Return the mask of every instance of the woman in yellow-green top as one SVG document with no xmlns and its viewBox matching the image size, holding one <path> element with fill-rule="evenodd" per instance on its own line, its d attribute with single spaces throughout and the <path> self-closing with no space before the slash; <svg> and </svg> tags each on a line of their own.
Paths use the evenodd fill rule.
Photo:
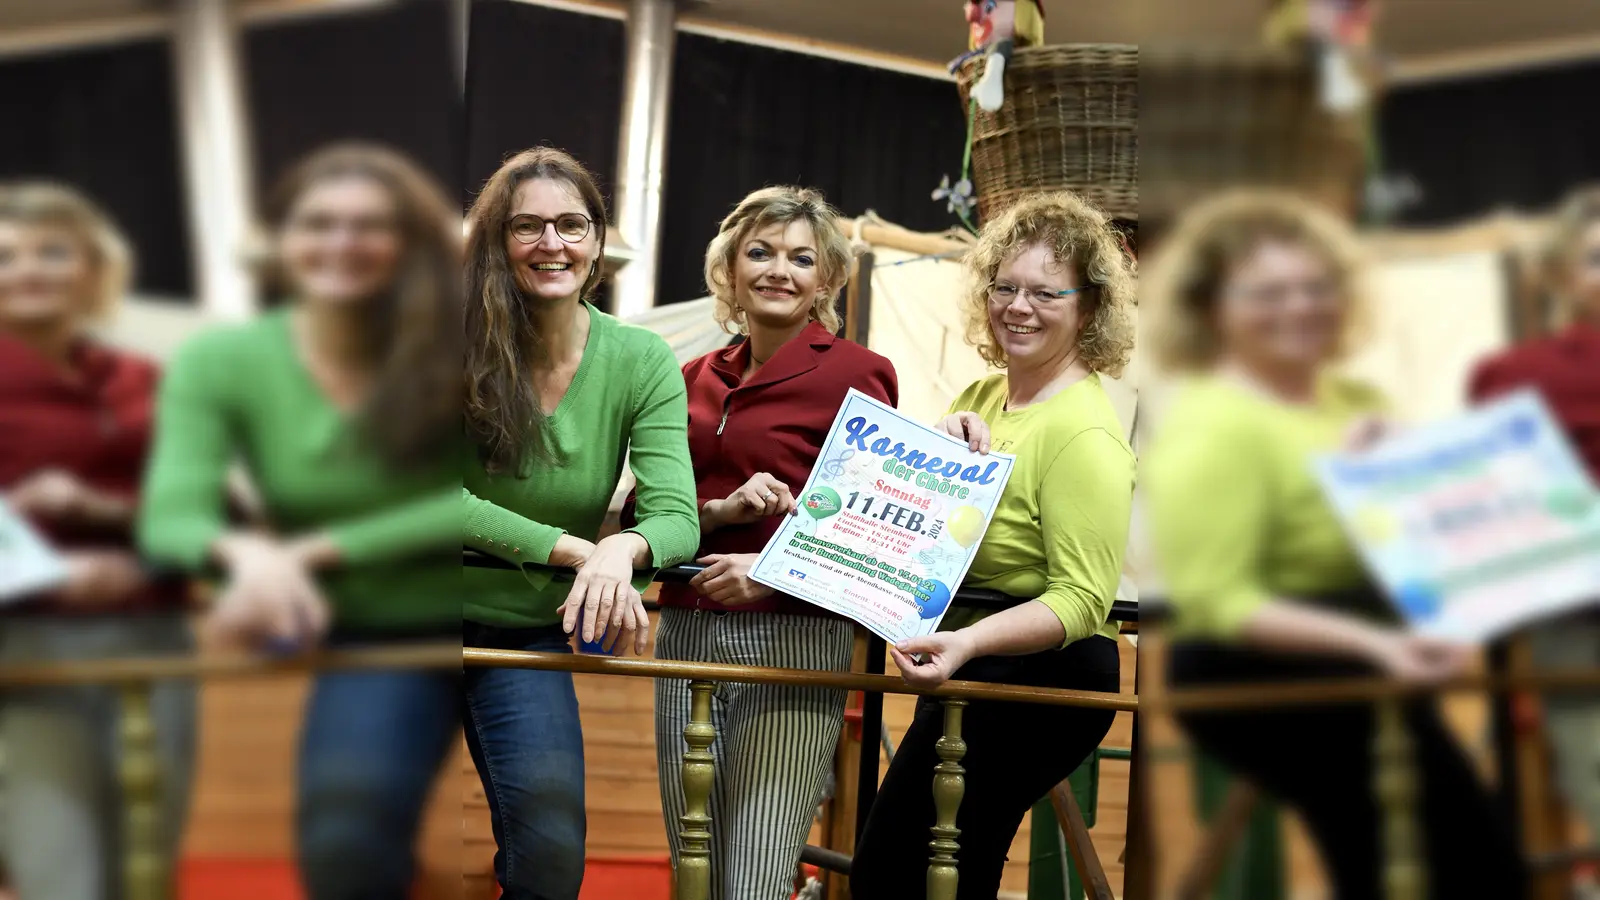
<svg viewBox="0 0 1600 900">
<path fill-rule="evenodd" d="M 966 260 L 974 281 L 968 298 L 972 340 L 986 360 L 1006 371 L 974 383 L 957 398 L 939 427 L 979 451 L 1015 454 L 1015 466 L 963 586 L 1034 599 L 986 617 L 951 612 L 935 634 L 904 641 L 890 652 L 908 682 L 932 686 L 950 678 L 1108 692 L 1120 688 L 1116 628 L 1106 623 L 1119 584 L 1129 524 L 1136 461 L 1099 376 L 1120 374 L 1132 345 L 1134 285 L 1130 264 L 1108 219 L 1074 195 L 1059 192 L 1024 200 L 987 225 Z M 1024 814 L 1096 749 L 1114 721 L 1112 711 L 976 702 L 965 713 L 966 791 L 956 822 L 961 831 L 959 898 L 992 900 L 999 889 L 1006 856 Z M 923 700 L 886 775 L 854 857 L 850 889 L 856 897 L 897 897 L 926 881 L 928 835 L 935 816 L 931 793 L 936 743 L 943 731 L 941 703 Z"/>
<path fill-rule="evenodd" d="M 1463 649 L 1406 633 L 1389 603 L 1374 589 L 1312 473 L 1314 454 L 1360 450 L 1382 436 L 1385 401 L 1374 389 L 1335 375 L 1332 367 L 1355 343 L 1360 316 L 1360 257 L 1354 235 L 1335 218 L 1290 195 L 1248 192 L 1220 197 L 1194 210 L 1174 231 L 1143 298 L 1151 319 L 1149 350 L 1161 367 L 1184 376 L 1163 415 L 1140 472 L 1158 560 L 1174 614 L 1168 674 L 1173 686 L 1334 678 L 1378 674 L 1415 682 L 1447 678 L 1463 666 Z M 1382 826 L 1373 790 L 1373 707 L 1358 703 L 1300 708 L 1189 713 L 1178 719 L 1197 748 L 1299 812 L 1317 844 L 1339 900 L 1382 897 Z M 1518 852 L 1468 761 L 1443 727 L 1431 703 L 1418 701 L 1406 710 L 1415 747 L 1429 897 L 1521 897 L 1527 886 Z"/>
</svg>

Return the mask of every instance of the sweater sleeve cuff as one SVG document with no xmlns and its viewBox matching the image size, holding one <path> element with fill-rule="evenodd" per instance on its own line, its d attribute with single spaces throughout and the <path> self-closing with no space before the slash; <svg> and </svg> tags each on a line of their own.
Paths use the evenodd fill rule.
<svg viewBox="0 0 1600 900">
<path fill-rule="evenodd" d="M 479 499 L 464 491 L 467 509 L 463 524 L 462 545 L 522 565 L 527 564 L 547 565 L 557 541 L 566 534 L 564 530 L 533 521 L 489 502 Z"/>
<path fill-rule="evenodd" d="M 698 547 L 700 535 L 697 520 L 685 521 L 674 515 L 651 517 L 626 531 L 640 535 L 650 544 L 652 566 L 657 569 L 679 564 L 691 558 Z"/>
</svg>

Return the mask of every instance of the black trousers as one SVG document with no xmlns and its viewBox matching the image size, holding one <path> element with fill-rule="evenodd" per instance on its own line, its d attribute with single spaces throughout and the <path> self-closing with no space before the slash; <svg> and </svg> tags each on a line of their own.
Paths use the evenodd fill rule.
<svg viewBox="0 0 1600 900">
<path fill-rule="evenodd" d="M 1382 897 L 1382 817 L 1374 786 L 1375 711 L 1371 702 L 1183 713 L 1177 721 L 1197 748 L 1300 814 L 1319 850 L 1337 900 L 1371 900 Z M 1429 897 L 1438 900 L 1507 900 L 1526 896 L 1529 875 L 1511 832 L 1473 766 L 1443 724 L 1431 698 L 1407 702 L 1404 715 L 1412 741 L 1419 793 L 1416 810 Z M 1236 683 L 1271 683 L 1375 676 L 1373 668 L 1347 660 L 1271 653 L 1211 644 L 1174 644 L 1168 667 L 1173 688 Z"/>
<path fill-rule="evenodd" d="M 995 900 L 1013 838 L 1030 807 L 1073 772 L 1099 745 L 1112 726 L 1115 711 L 1007 702 L 972 702 L 963 716 L 965 792 L 958 814 L 959 900 Z M 926 881 L 935 812 L 932 794 L 934 767 L 940 762 L 934 748 L 943 731 L 943 702 L 923 697 L 886 775 L 858 843 L 852 867 L 851 894 L 858 900 L 883 900 L 922 895 Z M 955 674 L 955 679 L 1115 693 L 1120 688 L 1118 648 L 1113 640 L 1097 635 L 1060 649 L 1021 657 L 986 657 L 971 661 Z"/>
</svg>

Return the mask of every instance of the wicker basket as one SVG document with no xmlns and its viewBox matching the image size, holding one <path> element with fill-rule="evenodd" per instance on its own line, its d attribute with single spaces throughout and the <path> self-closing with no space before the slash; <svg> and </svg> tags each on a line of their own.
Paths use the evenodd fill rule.
<svg viewBox="0 0 1600 900">
<path fill-rule="evenodd" d="M 1358 208 L 1365 165 L 1360 123 L 1332 114 L 1321 105 L 1319 77 L 1312 56 L 1301 51 L 1235 47 L 1219 48 L 1146 46 L 1140 65 L 1144 110 L 1139 126 L 1145 161 L 1140 200 L 1145 221 L 1165 219 L 1201 197 L 1225 188 L 1250 185 L 1291 189 L 1324 202 L 1348 215 Z"/>
<path fill-rule="evenodd" d="M 977 110 L 973 126 L 972 177 L 981 219 L 986 221 L 1023 196 L 1046 190 L 1071 190 L 1094 203 L 1114 218 L 1137 219 L 1139 200 L 1139 47 L 1119 44 L 1067 44 L 1016 49 L 1006 69 L 1006 99 L 1001 109 L 992 114 Z M 968 108 L 970 92 L 985 68 L 986 58 L 969 60 L 957 73 L 964 108 Z"/>
</svg>

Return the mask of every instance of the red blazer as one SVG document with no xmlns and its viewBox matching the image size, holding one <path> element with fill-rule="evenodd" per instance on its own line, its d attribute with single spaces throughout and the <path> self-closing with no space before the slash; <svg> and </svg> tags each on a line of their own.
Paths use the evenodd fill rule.
<svg viewBox="0 0 1600 900">
<path fill-rule="evenodd" d="M 151 439 L 154 402 L 159 373 L 154 363 L 86 341 L 77 347 L 72 371 L 65 371 L 28 345 L 0 335 L 0 491 L 8 490 L 38 470 L 60 468 L 105 492 L 136 500 Z M 64 550 L 112 547 L 133 550 L 132 534 L 90 534 L 41 522 L 32 522 L 53 545 Z M 158 583 L 118 611 L 175 606 L 183 601 L 181 582 Z"/>
<path fill-rule="evenodd" d="M 746 385 L 739 382 L 751 356 L 748 341 L 710 353 L 684 365 L 689 413 L 688 437 L 697 490 L 697 505 L 725 497 L 758 472 L 768 472 L 798 493 L 805 482 L 850 387 L 892 406 L 898 403 L 898 382 L 893 366 L 886 358 L 852 342 L 836 337 L 814 322 L 776 352 Z M 726 526 L 703 536 L 696 558 L 713 553 L 759 553 L 781 524 L 780 517 L 767 517 L 747 525 Z M 725 608 L 702 597 L 688 584 L 663 584 L 659 597 L 662 606 L 713 609 Z M 780 594 L 735 610 L 832 615 L 802 600 Z"/>
<path fill-rule="evenodd" d="M 1600 484 L 1600 326 L 1577 324 L 1558 334 L 1526 342 L 1481 361 L 1472 373 L 1468 388 L 1471 401 L 1479 403 L 1520 388 L 1529 387 L 1537 389 L 1566 433 L 1593 478 Z"/>
</svg>

